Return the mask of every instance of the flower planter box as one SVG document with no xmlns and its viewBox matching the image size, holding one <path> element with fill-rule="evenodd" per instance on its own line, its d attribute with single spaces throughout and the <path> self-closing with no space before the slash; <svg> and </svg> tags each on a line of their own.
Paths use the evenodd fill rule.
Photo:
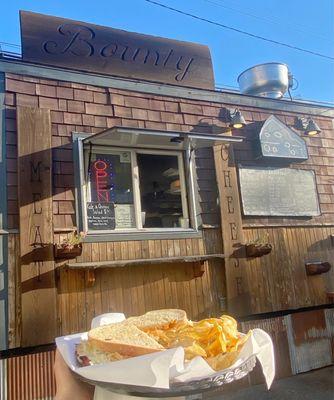
<svg viewBox="0 0 334 400">
<path fill-rule="evenodd" d="M 82 245 L 76 245 L 72 248 L 64 247 L 58 245 L 54 245 L 54 255 L 55 259 L 72 259 L 77 257 L 81 255 L 82 253 Z"/>
<path fill-rule="evenodd" d="M 247 257 L 260 257 L 264 255 L 269 254 L 272 250 L 272 245 L 268 243 L 264 243 L 266 244 L 247 244 L 246 247 L 246 253 Z"/>
</svg>

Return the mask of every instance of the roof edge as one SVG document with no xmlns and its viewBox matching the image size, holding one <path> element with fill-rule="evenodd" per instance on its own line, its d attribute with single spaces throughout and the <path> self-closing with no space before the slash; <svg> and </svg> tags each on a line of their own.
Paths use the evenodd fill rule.
<svg viewBox="0 0 334 400">
<path fill-rule="evenodd" d="M 328 107 L 313 103 L 309 103 L 279 99 L 273 99 L 246 95 L 239 93 L 190 88 L 157 83 L 133 80 L 119 78 L 86 72 L 24 62 L 20 60 L 9 60 L 0 58 L 0 72 L 31 76 L 39 78 L 72 82 L 137 92 L 156 95 L 168 96 L 200 101 L 208 101 L 214 103 L 221 103 L 232 106 L 249 107 L 287 112 L 307 114 L 316 116 L 329 117 L 334 118 L 334 107 Z"/>
</svg>

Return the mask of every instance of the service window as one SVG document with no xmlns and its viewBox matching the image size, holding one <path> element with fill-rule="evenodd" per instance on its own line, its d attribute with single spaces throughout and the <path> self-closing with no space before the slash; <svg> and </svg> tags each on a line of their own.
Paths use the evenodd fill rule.
<svg viewBox="0 0 334 400">
<path fill-rule="evenodd" d="M 88 232 L 93 240 L 137 240 L 143 238 L 159 238 L 190 237 L 199 235 L 200 214 L 198 204 L 195 199 L 196 185 L 193 174 L 194 166 L 194 150 L 221 144 L 242 141 L 242 137 L 171 131 L 164 131 L 116 126 L 95 134 L 73 133 L 76 183 L 77 215 L 78 227 Z"/>
<path fill-rule="evenodd" d="M 183 155 L 183 151 L 168 151 L 136 149 L 121 149 L 109 147 L 93 147 L 85 151 L 85 169 L 88 173 L 84 190 L 85 194 L 84 198 L 85 204 L 84 211 L 85 229 L 97 233 L 133 231 L 182 230 L 191 228 L 188 206 L 187 186 L 185 178 Z"/>
</svg>

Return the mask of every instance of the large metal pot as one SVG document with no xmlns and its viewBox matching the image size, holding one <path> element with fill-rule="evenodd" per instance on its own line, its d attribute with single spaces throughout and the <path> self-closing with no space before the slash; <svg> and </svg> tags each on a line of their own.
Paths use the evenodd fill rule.
<svg viewBox="0 0 334 400">
<path fill-rule="evenodd" d="M 283 97 L 284 93 L 292 86 L 292 75 L 290 74 L 287 64 L 271 62 L 273 63 L 268 63 L 257 65 L 246 70 L 239 75 L 237 79 L 239 84 L 240 91 L 244 94 L 273 98 L 277 99 Z"/>
</svg>

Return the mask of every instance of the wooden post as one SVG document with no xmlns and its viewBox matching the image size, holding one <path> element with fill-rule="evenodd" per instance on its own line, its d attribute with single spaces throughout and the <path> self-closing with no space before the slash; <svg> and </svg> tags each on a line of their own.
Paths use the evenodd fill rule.
<svg viewBox="0 0 334 400">
<path fill-rule="evenodd" d="M 234 162 L 233 149 L 232 145 L 226 144 L 214 147 L 214 156 L 218 188 L 219 192 L 221 217 L 221 223 L 225 261 L 225 270 L 227 293 L 227 302 L 228 312 L 236 316 L 248 315 L 251 311 L 251 304 L 248 286 L 245 256 L 245 250 L 243 240 L 243 236 L 241 212 L 239 197 L 236 168 Z"/>
<path fill-rule="evenodd" d="M 51 123 L 49 110 L 21 107 L 17 107 L 18 148 L 18 176 L 20 231 L 20 249 L 22 293 L 22 346 L 27 346 L 53 342 L 56 335 L 56 294 L 53 255 L 52 184 L 51 166 L 52 162 L 51 151 Z"/>
</svg>

